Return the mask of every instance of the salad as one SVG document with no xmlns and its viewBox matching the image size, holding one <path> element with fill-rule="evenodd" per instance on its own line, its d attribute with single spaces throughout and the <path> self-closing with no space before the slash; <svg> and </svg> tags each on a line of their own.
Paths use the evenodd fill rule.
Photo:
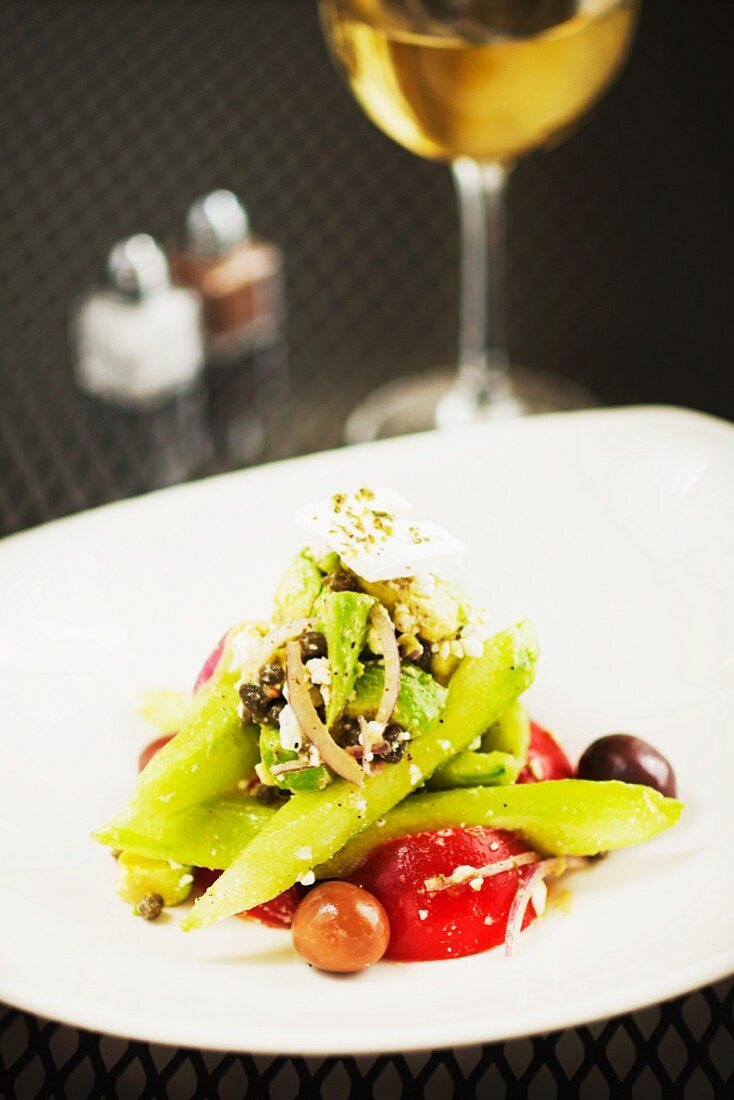
<svg viewBox="0 0 734 1100">
<path fill-rule="evenodd" d="M 239 622 L 227 631 L 205 662 L 189 695 L 159 691 L 146 696 L 143 711 L 162 734 L 141 753 L 139 778 L 130 801 L 94 838 L 114 851 L 119 865 L 119 893 L 136 914 L 152 921 L 163 909 L 195 898 L 180 926 L 190 932 L 236 915 L 291 930 L 295 948 L 309 964 L 335 972 L 359 971 L 383 957 L 403 961 L 456 958 L 503 945 L 510 954 L 520 932 L 544 913 L 549 882 L 611 851 L 650 839 L 676 823 L 682 810 L 671 765 L 654 747 L 629 734 L 611 734 L 590 744 L 575 769 L 553 736 L 530 718 L 522 698 L 534 677 L 540 650 L 529 620 L 498 630 L 442 572 L 460 560 L 463 545 L 440 527 L 414 519 L 406 502 L 391 490 L 363 488 L 302 508 L 296 518 L 309 534 L 309 546 L 294 556 L 278 585 L 269 620 Z"/>
</svg>

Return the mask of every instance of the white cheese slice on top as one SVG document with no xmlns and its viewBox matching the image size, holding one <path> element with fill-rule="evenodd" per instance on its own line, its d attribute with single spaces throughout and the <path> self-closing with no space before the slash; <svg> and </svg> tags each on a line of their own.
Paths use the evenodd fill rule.
<svg viewBox="0 0 734 1100">
<path fill-rule="evenodd" d="M 432 568 L 458 564 L 466 549 L 463 543 L 437 524 L 413 519 L 409 503 L 391 488 L 378 488 L 338 494 L 302 507 L 296 514 L 296 522 L 302 529 L 339 555 L 344 564 L 360 577 L 370 582 L 385 581 L 424 573 Z"/>
</svg>

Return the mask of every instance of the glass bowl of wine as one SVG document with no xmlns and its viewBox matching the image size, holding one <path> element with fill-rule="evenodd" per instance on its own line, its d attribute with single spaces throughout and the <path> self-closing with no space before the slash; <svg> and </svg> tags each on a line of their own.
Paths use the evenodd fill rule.
<svg viewBox="0 0 734 1100">
<path fill-rule="evenodd" d="M 388 136 L 413 154 L 450 165 L 457 192 L 461 238 L 461 283 L 458 366 L 392 381 L 369 396 L 349 417 L 345 436 L 353 442 L 427 428 L 459 426 L 476 419 L 581 407 L 593 403 L 592 396 L 571 380 L 513 366 L 507 351 L 504 297 L 504 208 L 508 180 L 516 160 L 529 152 L 559 143 L 580 125 L 623 67 L 634 36 L 639 7 L 637 0 L 319 0 L 323 34 L 336 68 L 368 117 Z"/>
</svg>

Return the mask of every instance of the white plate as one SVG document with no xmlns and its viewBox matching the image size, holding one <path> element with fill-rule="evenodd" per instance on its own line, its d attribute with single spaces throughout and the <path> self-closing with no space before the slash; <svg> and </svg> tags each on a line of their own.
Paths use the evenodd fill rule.
<svg viewBox="0 0 734 1100">
<path fill-rule="evenodd" d="M 426 435 L 296 460 L 107 507 L 0 543 L 0 872 L 4 886 L 0 920 L 0 997 L 28 1010 L 92 1029 L 176 1045 L 273 1053 L 329 1054 L 403 1050 L 495 1040 L 570 1025 L 630 1010 L 722 977 L 734 969 L 733 769 L 734 697 L 734 429 L 706 417 L 664 408 L 566 415 L 481 427 L 455 435 Z M 687 808 L 679 826 L 655 842 L 614 856 L 574 881 L 572 913 L 552 912 L 522 936 L 516 956 L 508 961 L 500 951 L 457 961 L 402 966 L 382 964 L 355 979 L 333 979 L 296 960 L 288 934 L 232 920 L 204 932 L 182 935 L 173 916 L 152 926 L 134 918 L 115 895 L 116 865 L 87 835 L 124 801 L 134 781 L 136 753 L 152 735 L 135 712 L 140 691 L 155 685 L 187 687 L 209 645 L 233 620 L 265 613 L 278 574 L 300 539 L 290 520 L 297 505 L 329 490 L 364 482 L 393 485 L 414 501 L 420 515 L 439 520 L 468 543 L 465 579 L 498 628 L 529 614 L 537 625 L 543 651 L 531 708 L 576 753 L 604 731 L 634 731 L 660 746 L 673 761 Z"/>
</svg>

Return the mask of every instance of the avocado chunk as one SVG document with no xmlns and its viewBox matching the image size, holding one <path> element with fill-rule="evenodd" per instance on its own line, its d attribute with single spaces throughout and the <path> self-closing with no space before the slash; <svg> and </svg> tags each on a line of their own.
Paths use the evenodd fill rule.
<svg viewBox="0 0 734 1100">
<path fill-rule="evenodd" d="M 516 700 L 506 710 L 497 722 L 492 725 L 482 736 L 481 745 L 483 751 L 488 753 L 499 751 L 510 754 L 516 758 L 522 767 L 527 758 L 531 735 L 529 716 L 525 707 L 520 700 Z"/>
<path fill-rule="evenodd" d="M 194 878 L 192 867 L 150 858 L 124 851 L 119 857 L 118 864 L 120 875 L 118 886 L 118 893 L 122 899 L 132 905 L 136 905 L 144 898 L 152 894 L 160 895 L 164 906 L 174 906 L 186 900 L 191 891 Z"/>
<path fill-rule="evenodd" d="M 276 589 L 273 620 L 276 624 L 287 623 L 293 620 L 310 616 L 323 584 L 322 574 L 307 550 L 303 550 L 290 561 Z"/>
<path fill-rule="evenodd" d="M 430 730 L 439 720 L 443 711 L 448 690 L 435 681 L 431 675 L 412 665 L 402 665 L 400 689 L 392 720 L 415 736 Z M 377 711 L 384 686 L 384 669 L 377 665 L 370 665 L 356 682 L 353 696 L 347 704 L 346 713 L 351 717 L 362 715 L 369 717 Z"/>
<path fill-rule="evenodd" d="M 481 737 L 481 751 L 467 750 L 458 754 L 436 771 L 429 781 L 429 786 L 435 790 L 459 787 L 492 786 L 503 786 L 515 783 L 526 762 L 530 740 L 530 720 L 526 709 L 520 700 L 515 700 L 500 717 Z"/>
<path fill-rule="evenodd" d="M 349 591 L 338 592 L 324 591 L 319 599 L 316 611 L 320 631 L 325 635 L 331 676 L 326 713 L 326 725 L 330 728 L 343 711 L 352 692 L 356 681 L 362 670 L 359 656 L 365 644 L 368 631 L 368 618 L 375 601 L 371 596 Z"/>
<path fill-rule="evenodd" d="M 308 767 L 301 770 L 274 775 L 271 770 L 274 766 L 296 760 L 299 754 L 293 750 L 281 747 L 279 731 L 270 727 L 262 726 L 260 736 L 261 767 L 268 785 L 295 792 L 322 790 L 332 780 L 327 768 L 322 765 Z"/>
</svg>

